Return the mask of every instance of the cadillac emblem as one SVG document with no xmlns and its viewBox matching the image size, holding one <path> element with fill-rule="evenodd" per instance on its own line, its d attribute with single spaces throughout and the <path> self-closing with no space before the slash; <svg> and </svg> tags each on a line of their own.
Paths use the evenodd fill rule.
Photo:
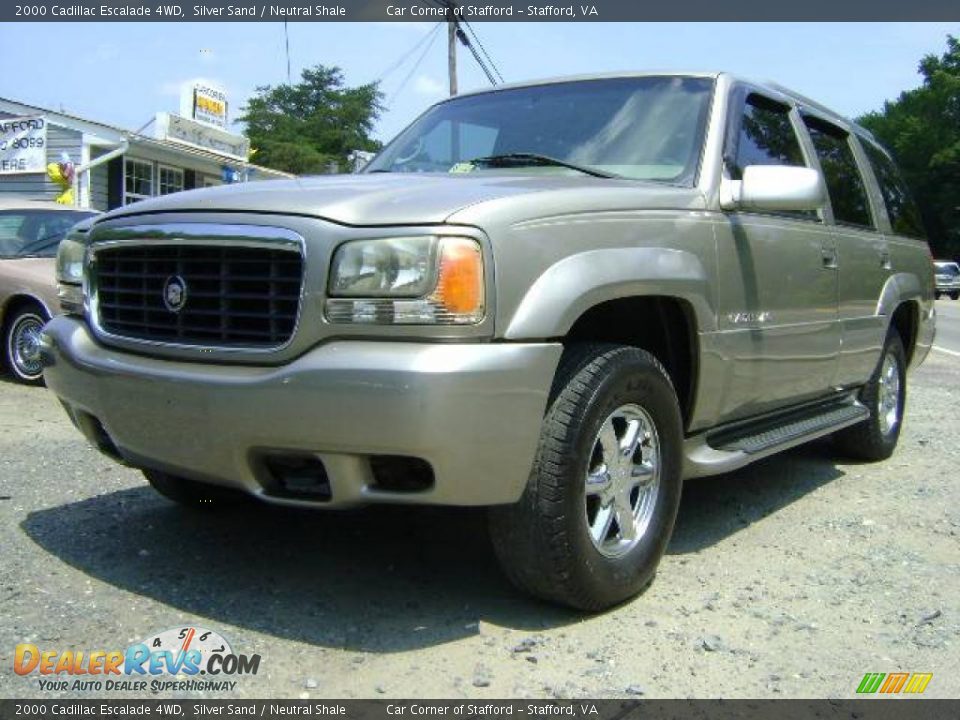
<svg viewBox="0 0 960 720">
<path fill-rule="evenodd" d="M 162 293 L 162 297 L 164 305 L 170 312 L 177 313 L 181 311 L 185 305 L 187 300 L 187 286 L 186 282 L 182 277 L 174 275 L 170 277 L 165 281 Z"/>
</svg>

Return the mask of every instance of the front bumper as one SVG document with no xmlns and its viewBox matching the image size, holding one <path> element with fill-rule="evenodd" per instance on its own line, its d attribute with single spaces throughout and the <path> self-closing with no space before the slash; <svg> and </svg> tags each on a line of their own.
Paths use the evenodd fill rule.
<svg viewBox="0 0 960 720">
<path fill-rule="evenodd" d="M 43 353 L 47 386 L 57 394 L 78 426 L 102 449 L 135 466 L 156 469 L 189 478 L 231 487 L 276 503 L 332 507 L 376 502 L 421 504 L 486 505 L 516 502 L 522 493 L 532 465 L 549 390 L 562 349 L 559 344 L 426 344 L 399 342 L 338 341 L 321 345 L 284 366 L 274 367 L 177 362 L 118 351 L 98 344 L 82 320 L 60 315 L 44 328 Z M 265 458 L 292 456 L 319 458 L 329 483 L 329 497 L 319 501 L 283 491 Z M 423 459 L 432 469 L 432 484 L 410 491 L 379 487 L 371 467 L 371 458 L 398 457 Z"/>
</svg>

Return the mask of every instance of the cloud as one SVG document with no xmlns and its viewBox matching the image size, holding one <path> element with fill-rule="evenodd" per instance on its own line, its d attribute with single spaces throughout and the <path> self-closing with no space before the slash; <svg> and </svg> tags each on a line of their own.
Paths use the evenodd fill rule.
<svg viewBox="0 0 960 720">
<path fill-rule="evenodd" d="M 98 43 L 90 51 L 81 54 L 85 63 L 99 65 L 110 62 L 116 59 L 120 56 L 120 50 L 118 46 L 111 43 Z"/>
<path fill-rule="evenodd" d="M 435 96 L 443 93 L 446 86 L 440 81 L 431 76 L 423 75 L 418 75 L 414 82 L 414 91 L 418 94 L 428 96 Z"/>
</svg>

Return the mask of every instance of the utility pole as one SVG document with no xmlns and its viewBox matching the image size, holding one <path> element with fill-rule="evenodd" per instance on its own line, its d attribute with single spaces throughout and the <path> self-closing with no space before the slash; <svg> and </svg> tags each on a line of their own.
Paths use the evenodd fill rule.
<svg viewBox="0 0 960 720">
<path fill-rule="evenodd" d="M 457 32 L 457 23 L 455 13 L 455 4 L 452 0 L 448 0 L 445 4 L 448 14 L 448 63 L 449 85 L 449 93 L 452 97 L 458 93 L 457 76 L 457 61 L 456 54 Z"/>
</svg>

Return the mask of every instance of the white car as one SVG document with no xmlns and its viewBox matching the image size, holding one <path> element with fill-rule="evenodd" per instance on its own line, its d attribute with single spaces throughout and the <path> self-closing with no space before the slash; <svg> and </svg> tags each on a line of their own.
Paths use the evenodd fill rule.
<svg viewBox="0 0 960 720">
<path fill-rule="evenodd" d="M 948 261 L 935 261 L 935 295 L 938 300 L 943 295 L 947 295 L 954 300 L 960 299 L 960 267 L 956 262 Z"/>
</svg>

